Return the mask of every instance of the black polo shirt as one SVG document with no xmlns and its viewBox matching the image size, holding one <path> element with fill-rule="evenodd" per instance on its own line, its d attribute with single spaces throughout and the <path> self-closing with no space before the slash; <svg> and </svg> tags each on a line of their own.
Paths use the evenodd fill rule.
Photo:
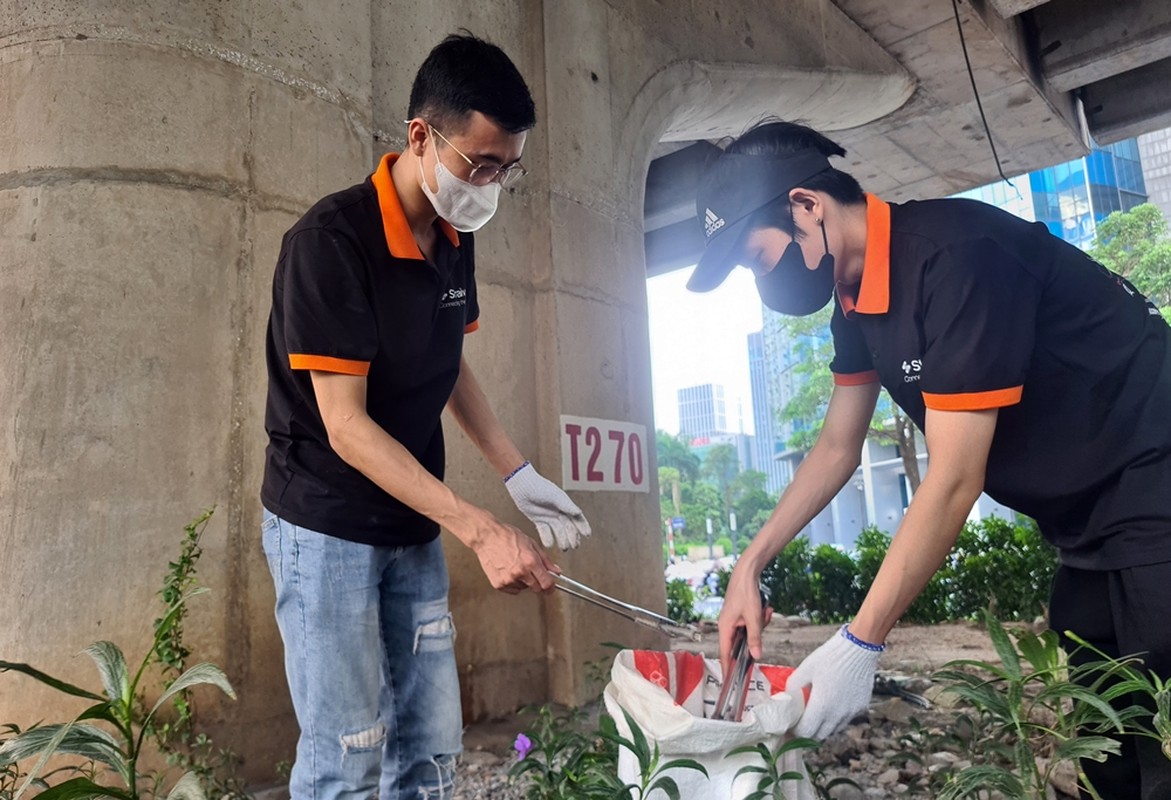
<svg viewBox="0 0 1171 800">
<path fill-rule="evenodd" d="M 927 408 L 946 410 L 1000 409 L 987 467 L 985 491 L 997 501 L 1036 519 L 1067 565 L 1087 569 L 1114 569 L 1171 560 L 1171 332 L 1156 308 L 1130 285 L 1071 245 L 1049 234 L 1043 224 L 1026 222 L 987 204 L 958 198 L 890 205 L 868 196 L 866 259 L 857 298 L 840 291 L 831 325 L 836 353 L 831 368 L 839 385 L 854 385 L 879 380 L 900 407 L 923 429 Z"/>
<path fill-rule="evenodd" d="M 391 181 L 390 168 L 397 155 L 389 154 L 366 182 L 321 199 L 285 234 L 275 272 L 267 344 L 268 391 L 265 427 L 269 435 L 261 498 L 265 507 L 291 523 L 345 539 L 373 545 L 421 544 L 437 537 L 439 526 L 398 501 L 344 461 L 332 450 L 315 398 L 310 369 L 367 377 L 367 414 L 437 478 L 444 478 L 444 442 L 440 418 L 458 376 L 464 335 L 479 326 L 472 237 L 441 222 L 434 264 L 424 259 L 414 239 Z"/>
</svg>

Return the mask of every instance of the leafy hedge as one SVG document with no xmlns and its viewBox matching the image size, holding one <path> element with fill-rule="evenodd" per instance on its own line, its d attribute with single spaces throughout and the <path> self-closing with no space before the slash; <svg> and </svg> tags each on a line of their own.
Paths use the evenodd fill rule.
<svg viewBox="0 0 1171 800">
<path fill-rule="evenodd" d="M 1057 564 L 1056 550 L 1044 540 L 1033 521 L 1016 524 L 994 517 L 965 525 L 947 559 L 902 619 L 907 622 L 928 624 L 977 617 L 989 609 L 1000 619 L 1031 620 L 1044 611 Z M 804 616 L 816 623 L 843 622 L 853 617 L 879 569 L 890 543 L 890 536 L 870 527 L 859 536 L 854 551 L 847 553 L 829 545 L 812 546 L 806 537 L 796 537 L 766 569 L 761 577 L 770 595 L 770 603 L 779 614 Z"/>
</svg>

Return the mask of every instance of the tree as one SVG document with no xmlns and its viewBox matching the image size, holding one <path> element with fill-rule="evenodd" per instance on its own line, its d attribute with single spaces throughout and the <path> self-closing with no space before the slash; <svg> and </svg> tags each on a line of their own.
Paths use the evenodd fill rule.
<svg viewBox="0 0 1171 800">
<path fill-rule="evenodd" d="M 659 467 L 671 467 L 677 470 L 683 482 L 693 482 L 698 480 L 700 471 L 700 460 L 690 448 L 690 444 L 682 434 L 674 436 L 665 431 L 656 430 L 656 454 Z"/>
<path fill-rule="evenodd" d="M 672 467 L 659 467 L 658 472 L 660 491 L 660 498 L 661 516 L 665 519 L 679 515 L 681 511 L 681 479 L 679 471 Z"/>
<path fill-rule="evenodd" d="M 828 367 L 833 355 L 833 347 L 828 328 L 833 306 L 828 306 L 821 311 L 806 317 L 784 317 L 780 322 L 782 329 L 793 343 L 791 364 L 787 366 L 793 375 L 794 392 L 790 400 L 779 412 L 781 422 L 801 423 L 787 442 L 788 447 L 804 451 L 809 450 L 820 433 L 833 386 L 833 379 Z M 868 437 L 881 444 L 894 445 L 900 453 L 911 494 L 918 490 L 920 481 L 915 425 L 883 389 L 870 424 Z"/>
<path fill-rule="evenodd" d="M 685 520 L 684 538 L 689 541 L 699 542 L 706 540 L 706 520 L 710 518 L 713 522 L 713 530 L 717 535 L 724 530 L 725 522 L 721 519 L 722 501 L 717 488 L 705 482 L 685 484 L 683 488 L 683 516 Z"/>
<path fill-rule="evenodd" d="M 1095 240 L 1087 251 L 1090 256 L 1109 269 L 1127 279 L 1141 292 L 1161 308 L 1164 318 L 1171 322 L 1171 260 L 1171 235 L 1166 221 L 1156 206 L 1146 203 L 1125 212 L 1113 212 L 1098 224 Z"/>
<path fill-rule="evenodd" d="M 734 446 L 727 444 L 719 444 L 711 447 L 704 456 L 701 473 L 705 478 L 709 478 L 718 490 L 723 503 L 723 516 L 726 520 L 732 506 L 732 489 L 733 483 L 739 472 L 739 458 Z"/>
</svg>

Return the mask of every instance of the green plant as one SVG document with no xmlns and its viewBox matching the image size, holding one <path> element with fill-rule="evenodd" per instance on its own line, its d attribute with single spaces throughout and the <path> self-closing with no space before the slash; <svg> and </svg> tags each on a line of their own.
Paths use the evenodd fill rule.
<svg viewBox="0 0 1171 800">
<path fill-rule="evenodd" d="M 93 779 L 96 769 L 92 760 L 87 760 L 77 764 L 66 764 L 33 778 L 29 787 L 39 790 L 48 789 L 50 785 L 48 781 L 56 775 L 77 775 Z M 25 776 L 20 769 L 18 763 L 13 762 L 0 766 L 0 800 L 12 800 L 16 795 L 17 788 L 23 784 Z M 9 742 L 23 734 L 19 726 L 10 723 L 0 726 L 0 751 Z"/>
<path fill-rule="evenodd" d="M 812 550 L 809 561 L 811 594 L 810 617 L 819 624 L 843 622 L 851 619 L 863 599 L 864 591 L 857 583 L 857 567 L 850 555 L 824 543 Z"/>
<path fill-rule="evenodd" d="M 241 759 L 231 749 L 217 747 L 207 735 L 196 730 L 196 720 L 191 691 L 182 690 L 171 697 L 172 712 L 167 718 L 157 716 L 148 727 L 149 734 L 169 765 L 194 774 L 211 795 L 221 800 L 243 800 L 247 797 L 242 782 L 235 774 Z M 185 526 L 179 557 L 170 563 L 159 594 L 165 612 L 195 587 L 197 566 L 203 552 L 200 543 L 202 535 L 214 512 L 214 506 Z M 182 605 L 169 625 L 164 626 L 166 614 L 153 622 L 159 641 L 155 654 L 164 679 L 164 688 L 169 688 L 185 670 L 190 651 L 184 642 L 186 607 Z"/>
<path fill-rule="evenodd" d="M 1047 598 L 1043 588 L 1051 585 L 1057 564 L 1056 550 L 1043 539 L 1035 523 L 1030 520 L 1015 525 L 997 517 L 991 517 L 964 526 L 939 578 L 946 586 L 951 619 L 979 618 L 985 609 L 994 608 L 997 618 L 1030 621 L 1042 612 Z"/>
<path fill-rule="evenodd" d="M 64 682 L 26 664 L 0 661 L 0 672 L 10 671 L 24 674 L 64 694 L 94 702 L 71 721 L 32 728 L 9 740 L 0 750 L 0 767 L 39 756 L 13 794 L 13 800 L 19 800 L 33 784 L 50 758 L 59 755 L 79 756 L 102 765 L 117 776 L 123 786 L 98 784 L 95 777 L 78 776 L 44 790 L 39 796 L 44 800 L 58 800 L 85 797 L 109 797 L 118 800 L 135 800 L 140 797 L 140 776 L 138 766 L 148 728 L 158 711 L 177 693 L 198 685 L 212 684 L 234 699 L 234 693 L 226 677 L 218 667 L 208 663 L 197 664 L 178 677 L 140 720 L 135 706 L 147 669 L 156 658 L 160 641 L 189 599 L 201 591 L 196 590 L 181 597 L 173 604 L 157 628 L 152 646 L 133 673 L 129 671 L 123 652 L 112 642 L 98 641 L 84 650 L 94 661 L 102 680 L 104 695 Z M 196 775 L 188 771 L 173 786 L 167 798 L 199 798 L 203 796 Z M 103 722 L 109 729 L 90 722 Z"/>
<path fill-rule="evenodd" d="M 788 781 L 800 781 L 806 777 L 802 772 L 791 770 L 782 772 L 779 765 L 785 754 L 796 750 L 815 749 L 820 746 L 820 742 L 807 738 L 793 738 L 779 746 L 776 751 L 771 751 L 764 743 L 736 748 L 728 753 L 729 757 L 742 754 L 759 754 L 763 762 L 763 766 L 751 765 L 741 767 L 736 774 L 737 779 L 743 775 L 760 775 L 759 780 L 755 791 L 746 796 L 745 800 L 786 800 L 782 784 Z"/>
<path fill-rule="evenodd" d="M 617 747 L 614 741 L 617 731 L 611 718 L 600 716 L 597 732 L 586 731 L 584 712 L 576 708 L 557 714 L 549 705 L 535 709 L 536 717 L 525 733 L 518 735 L 515 746 L 519 759 L 509 772 L 514 779 L 524 778 L 525 797 L 529 800 L 571 800 L 575 798 L 612 798 L 620 783 L 616 778 Z"/>
<path fill-rule="evenodd" d="M 1099 797 L 1080 768 L 1080 759 L 1102 760 L 1120 750 L 1119 742 L 1109 735 L 1140 732 L 1143 710 L 1138 705 L 1116 709 L 1110 704 L 1134 689 L 1134 659 L 1102 660 L 1073 666 L 1067 661 L 1055 633 L 1048 631 L 1038 635 L 1027 629 L 1015 630 L 1016 646 L 1003 626 L 990 614 L 984 615 L 990 637 L 1002 665 L 971 660 L 952 661 L 935 677 L 946 684 L 945 691 L 955 693 L 975 706 L 984 717 L 972 743 L 972 752 L 984 755 L 982 760 L 954 773 L 938 795 L 943 800 L 973 797 L 981 790 L 997 790 L 1012 798 L 1045 799 L 1051 775 L 1062 762 L 1071 762 L 1077 770 L 1080 785 L 1093 797 Z"/>
<path fill-rule="evenodd" d="M 131 800 L 162 795 L 163 775 L 141 775 L 139 765 L 148 738 L 154 740 L 168 757 L 168 761 L 183 768 L 183 774 L 171 788 L 168 798 L 202 798 L 204 785 L 210 786 L 222 798 L 225 786 L 210 780 L 207 752 L 211 751 L 210 741 L 205 736 L 191 736 L 190 690 L 199 685 L 212 684 L 232 698 L 236 696 L 221 669 L 207 662 L 184 668 L 189 652 L 183 644 L 183 624 L 189 599 L 207 590 L 193 588 L 195 564 L 200 556 L 199 536 L 214 510 L 207 511 L 185 528 L 185 541 L 179 560 L 171 563 L 162 593 L 165 611 L 155 622 L 152 645 L 131 674 L 122 650 L 109 641 L 96 642 L 84 650 L 94 661 L 102 681 L 104 694 L 77 687 L 23 663 L 0 661 L 0 671 L 22 673 L 62 693 L 94 702 L 70 722 L 38 726 L 22 731 L 12 724 L 3 727 L 12 738 L 0 739 L 0 800 L 17 800 L 31 789 L 41 789 L 39 797 L 49 800 L 103 797 Z M 143 696 L 148 669 L 156 662 L 162 665 L 165 678 L 161 696 L 149 708 Z M 58 756 L 81 757 L 81 764 L 67 764 L 45 774 L 44 769 L 50 758 Z M 122 785 L 98 784 L 99 778 L 112 771 Z M 48 778 L 63 773 L 77 776 L 50 786 Z M 162 717 L 169 703 L 175 708 L 175 718 L 164 722 Z M 20 762 L 38 758 L 26 774 L 19 771 Z M 174 748 L 179 740 L 193 749 L 184 753 Z"/>
<path fill-rule="evenodd" d="M 657 742 L 651 746 L 635 721 L 626 710 L 622 709 L 623 716 L 631 733 L 631 738 L 627 739 L 615 733 L 603 733 L 604 737 L 609 739 L 619 746 L 627 749 L 634 754 L 639 766 L 639 783 L 620 785 L 618 797 L 630 797 L 634 800 L 646 800 L 659 790 L 673 800 L 678 800 L 679 794 L 677 782 L 665 773 L 671 770 L 694 770 L 708 777 L 706 769 L 698 762 L 692 759 L 680 758 L 663 761 Z"/>
<path fill-rule="evenodd" d="M 778 613 L 785 615 L 795 615 L 808 613 L 812 597 L 810 570 L 810 545 L 807 537 L 799 536 L 790 542 L 762 572 L 762 581 L 769 593 L 769 604 Z"/>
<path fill-rule="evenodd" d="M 612 800 L 616 797 L 629 797 L 633 800 L 641 800 L 661 791 L 674 800 L 680 796 L 674 779 L 663 773 L 673 769 L 693 769 L 708 774 L 702 766 L 690 759 L 662 760 L 657 744 L 651 745 L 637 724 L 624 709 L 623 713 L 631 735 L 629 739 L 621 736 L 613 719 L 605 714 L 600 714 L 596 730 L 586 730 L 584 714 L 575 708 L 563 714 L 555 713 L 548 705 L 537 709 L 537 716 L 529 731 L 519 735 L 515 746 L 519 759 L 509 772 L 513 779 L 524 777 L 526 799 L 537 800 Z M 639 783 L 623 784 L 617 774 L 618 748 L 626 748 L 634 755 L 639 766 Z"/>
<path fill-rule="evenodd" d="M 666 583 L 667 613 L 668 617 L 682 624 L 686 624 L 698 621 L 699 618 L 694 609 L 695 593 L 686 581 L 679 579 L 674 579 Z"/>
</svg>

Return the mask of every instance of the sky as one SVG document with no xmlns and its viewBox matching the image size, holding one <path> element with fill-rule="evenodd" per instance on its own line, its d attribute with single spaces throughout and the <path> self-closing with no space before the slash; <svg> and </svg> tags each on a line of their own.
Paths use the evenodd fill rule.
<svg viewBox="0 0 1171 800">
<path fill-rule="evenodd" d="M 745 433 L 753 433 L 753 428 L 747 346 L 747 334 L 761 330 L 761 305 L 752 274 L 746 269 L 736 269 L 721 286 L 709 293 L 692 293 L 684 286 L 692 270 L 687 268 L 648 279 L 647 283 L 655 427 L 673 433 L 679 430 L 677 389 L 707 383 L 724 384 L 730 425 L 734 427 L 738 400 Z"/>
</svg>

